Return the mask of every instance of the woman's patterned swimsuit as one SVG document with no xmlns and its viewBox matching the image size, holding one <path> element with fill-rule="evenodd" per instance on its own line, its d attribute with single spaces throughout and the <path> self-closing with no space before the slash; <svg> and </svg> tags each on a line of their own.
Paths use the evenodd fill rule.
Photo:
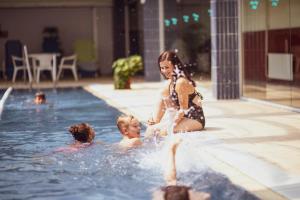
<svg viewBox="0 0 300 200">
<path fill-rule="evenodd" d="M 188 110 L 189 111 L 185 112 L 184 117 L 196 120 L 202 124 L 203 128 L 205 127 L 205 119 L 202 107 L 194 103 L 193 101 L 196 96 L 199 96 L 201 99 L 202 100 L 203 98 L 201 94 L 195 90 L 195 92 L 189 95 L 188 100 Z M 175 92 L 176 81 L 173 82 L 175 83 L 173 87 L 170 95 L 172 99 L 175 103 L 177 107 L 180 107 L 179 102 L 178 95 L 176 91 Z"/>
</svg>

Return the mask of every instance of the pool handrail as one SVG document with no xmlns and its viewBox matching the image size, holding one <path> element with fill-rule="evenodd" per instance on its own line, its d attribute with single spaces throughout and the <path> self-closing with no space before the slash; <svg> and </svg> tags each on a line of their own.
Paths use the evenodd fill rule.
<svg viewBox="0 0 300 200">
<path fill-rule="evenodd" d="M 32 88 L 33 77 L 32 76 L 30 66 L 27 47 L 25 44 L 23 47 L 23 51 L 24 55 L 25 63 L 26 66 L 29 79 L 30 88 Z"/>
<path fill-rule="evenodd" d="M 0 119 L 2 114 L 4 106 L 4 105 L 7 99 L 13 88 L 11 87 L 9 87 L 5 92 L 0 101 Z"/>
</svg>

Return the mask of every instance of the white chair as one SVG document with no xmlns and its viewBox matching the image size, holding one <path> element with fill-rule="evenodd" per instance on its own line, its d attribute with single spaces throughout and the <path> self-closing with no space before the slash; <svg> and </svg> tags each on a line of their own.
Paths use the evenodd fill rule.
<svg viewBox="0 0 300 200">
<path fill-rule="evenodd" d="M 51 72 L 53 82 L 55 82 L 56 78 L 55 69 L 53 69 L 57 66 L 55 64 L 56 56 L 51 54 L 43 54 L 36 56 L 32 56 L 33 61 L 33 65 L 34 73 L 34 75 L 36 70 L 36 79 L 38 84 L 40 80 L 40 75 L 41 71 L 45 71 L 46 70 Z"/>
<path fill-rule="evenodd" d="M 72 56 L 63 57 L 60 63 L 59 68 L 58 77 L 57 75 L 57 79 L 58 81 L 61 74 L 62 70 L 67 69 L 68 69 L 72 70 L 75 80 L 78 81 L 77 69 L 76 67 L 77 57 L 76 55 L 72 55 Z"/>
<path fill-rule="evenodd" d="M 23 70 L 23 74 L 24 82 L 26 78 L 26 74 L 25 74 L 27 67 L 26 69 L 26 64 L 24 59 L 20 57 L 14 56 L 12 56 L 12 61 L 14 69 L 13 75 L 12 82 L 15 83 L 16 76 L 18 72 L 18 71 Z"/>
<path fill-rule="evenodd" d="M 24 46 L 23 57 L 12 56 L 12 61 L 14 68 L 13 78 L 12 80 L 14 84 L 16 77 L 17 73 L 19 70 L 23 70 L 23 74 L 24 80 L 25 82 L 26 76 L 26 71 L 29 78 L 29 82 L 32 83 L 32 77 L 29 62 L 27 48 L 25 44 Z"/>
</svg>

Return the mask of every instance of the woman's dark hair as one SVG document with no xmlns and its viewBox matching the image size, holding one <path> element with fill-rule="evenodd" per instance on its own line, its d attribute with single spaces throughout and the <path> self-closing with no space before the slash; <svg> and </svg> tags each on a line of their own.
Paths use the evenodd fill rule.
<svg viewBox="0 0 300 200">
<path fill-rule="evenodd" d="M 162 187 L 161 189 L 164 193 L 164 199 L 167 200 L 189 200 L 189 195 L 188 190 L 189 192 L 190 187 L 173 185 L 171 186 Z"/>
<path fill-rule="evenodd" d="M 69 131 L 73 136 L 75 140 L 76 140 L 83 143 L 89 142 L 90 143 L 94 139 L 95 135 L 95 133 L 92 127 L 90 127 L 90 125 L 86 123 L 81 123 L 79 124 L 78 124 L 70 126 Z"/>
<path fill-rule="evenodd" d="M 171 51 L 163 51 L 165 52 L 161 53 L 158 59 L 158 66 L 161 73 L 160 62 L 166 61 L 170 61 L 171 63 L 174 67 L 175 68 L 177 67 L 179 71 L 179 73 L 183 73 L 186 78 L 192 83 L 194 87 L 196 86 L 195 82 L 191 79 L 191 76 L 187 69 L 187 65 L 183 65 L 183 64 L 175 52 Z M 173 80 L 178 78 L 176 73 L 173 77 Z M 164 76 L 163 74 L 164 78 L 167 78 Z"/>
</svg>

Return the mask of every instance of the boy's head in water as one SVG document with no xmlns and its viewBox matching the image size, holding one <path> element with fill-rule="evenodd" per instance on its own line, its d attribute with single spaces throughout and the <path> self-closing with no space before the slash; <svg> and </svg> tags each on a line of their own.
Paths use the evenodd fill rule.
<svg viewBox="0 0 300 200">
<path fill-rule="evenodd" d="M 93 129 L 89 124 L 85 123 L 79 123 L 81 124 L 76 124 L 71 126 L 69 129 L 69 131 L 77 142 L 84 143 L 91 143 L 93 140 L 95 136 L 95 133 Z"/>
<path fill-rule="evenodd" d="M 180 185 L 172 185 L 170 186 L 163 187 L 159 190 L 154 192 L 152 199 L 155 200 L 210 200 L 211 198 L 210 194 L 203 192 L 199 192 L 192 190 L 192 188 L 186 186 Z"/>
<path fill-rule="evenodd" d="M 171 141 L 168 152 L 165 165 L 164 177 L 166 182 L 167 186 L 163 187 L 160 188 L 160 190 L 156 190 L 153 194 L 153 200 L 210 200 L 210 194 L 203 192 L 199 192 L 192 190 L 192 188 L 182 185 L 177 185 L 177 176 L 176 159 L 176 155 L 177 149 L 182 140 L 180 137 L 174 137 Z"/>
<path fill-rule="evenodd" d="M 189 200 L 189 189 L 191 188 L 184 186 L 173 185 L 171 186 L 167 186 L 160 189 L 164 192 L 164 199 L 169 200 L 179 199 L 182 200 Z"/>
<path fill-rule="evenodd" d="M 117 126 L 119 130 L 123 137 L 120 143 L 121 146 L 128 147 L 132 147 L 137 146 L 141 144 L 140 137 L 140 129 L 141 131 L 140 123 L 134 116 L 130 115 L 121 115 L 117 120 Z"/>
<path fill-rule="evenodd" d="M 37 92 L 35 95 L 35 101 L 34 99 L 35 104 L 42 104 L 46 103 L 46 95 L 42 92 Z"/>
</svg>

